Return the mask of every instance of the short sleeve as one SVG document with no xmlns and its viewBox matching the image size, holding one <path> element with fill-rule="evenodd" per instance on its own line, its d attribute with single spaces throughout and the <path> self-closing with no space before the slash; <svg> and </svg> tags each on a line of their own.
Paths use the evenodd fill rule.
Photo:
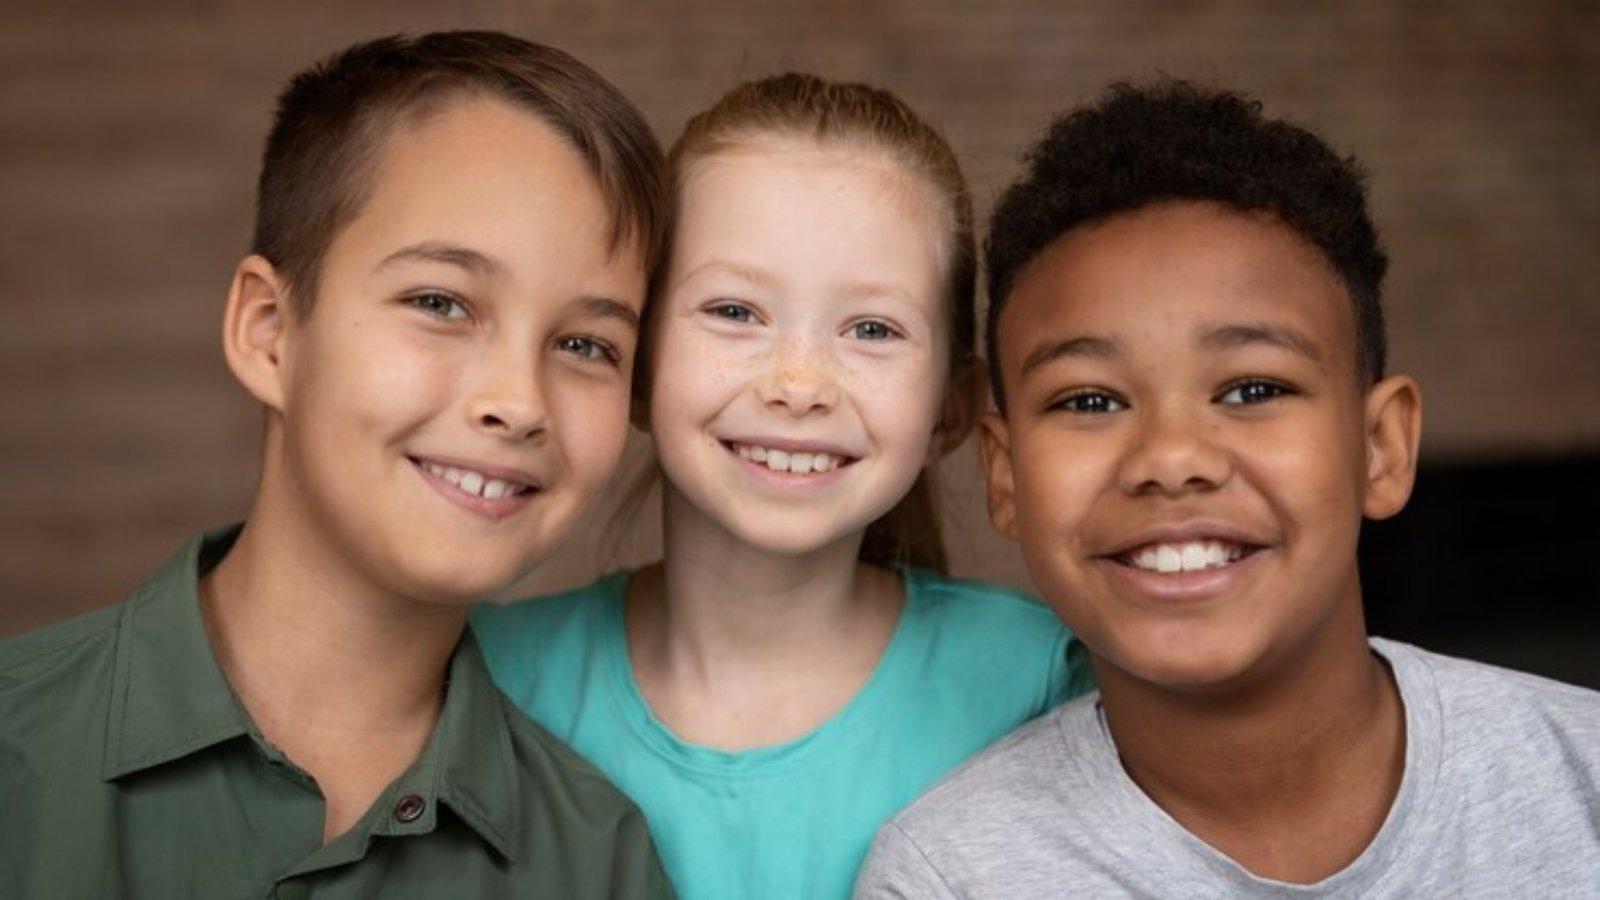
<svg viewBox="0 0 1600 900">
<path fill-rule="evenodd" d="M 854 900 L 956 900 L 960 897 L 947 883 L 910 837 L 893 821 L 880 830 L 859 876 L 853 894 Z"/>
</svg>

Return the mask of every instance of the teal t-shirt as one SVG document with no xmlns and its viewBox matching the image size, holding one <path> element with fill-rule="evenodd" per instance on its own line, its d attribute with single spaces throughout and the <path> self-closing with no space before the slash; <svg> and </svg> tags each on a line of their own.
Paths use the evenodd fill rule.
<svg viewBox="0 0 1600 900">
<path fill-rule="evenodd" d="M 617 573 L 570 593 L 475 609 L 472 623 L 494 679 L 521 708 L 588 758 L 643 809 L 673 885 L 685 900 L 846 898 L 878 826 L 968 756 L 1024 722 L 1093 687 L 1086 653 L 1046 607 L 1008 589 L 909 571 L 904 612 L 874 673 L 848 705 L 813 732 L 790 743 L 730 753 L 681 741 L 653 716 L 635 682 L 626 646 L 622 608 L 629 574 Z"/>
</svg>

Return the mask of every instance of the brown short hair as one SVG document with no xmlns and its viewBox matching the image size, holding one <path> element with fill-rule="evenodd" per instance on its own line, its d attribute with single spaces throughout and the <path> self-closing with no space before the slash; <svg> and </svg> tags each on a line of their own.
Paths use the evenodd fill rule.
<svg viewBox="0 0 1600 900">
<path fill-rule="evenodd" d="M 391 130 L 408 116 L 428 114 L 451 96 L 482 94 L 504 99 L 537 115 L 581 152 L 610 208 L 612 250 L 631 243 L 652 270 L 664 252 L 668 203 L 663 152 L 645 120 L 620 91 L 587 66 L 562 51 L 495 31 L 457 31 L 382 38 L 354 45 L 297 74 L 280 95 L 259 178 L 253 251 L 270 261 L 288 281 L 294 309 L 303 316 L 314 306 L 321 262 L 336 233 L 360 212 L 370 193 L 375 163 Z"/>
<path fill-rule="evenodd" d="M 972 388 L 976 367 L 976 258 L 971 195 L 954 152 L 942 136 L 895 94 L 866 84 L 835 82 L 811 74 L 789 73 L 744 83 L 724 95 L 716 104 L 691 119 L 668 156 L 676 190 L 680 191 L 696 163 L 724 150 L 772 138 L 792 138 L 828 147 L 856 148 L 885 157 L 928 188 L 943 210 L 941 259 L 945 269 L 944 296 L 950 339 L 946 393 L 947 422 L 963 434 L 977 414 L 978 392 Z M 923 471 L 906 497 L 869 527 L 859 555 L 863 561 L 884 565 L 909 565 L 945 572 L 947 568 L 931 471 Z M 635 377 L 643 377 L 649 361 L 642 360 Z"/>
</svg>

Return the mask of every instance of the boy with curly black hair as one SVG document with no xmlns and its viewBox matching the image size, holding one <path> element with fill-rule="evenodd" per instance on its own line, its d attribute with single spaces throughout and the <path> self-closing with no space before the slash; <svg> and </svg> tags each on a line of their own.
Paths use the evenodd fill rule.
<svg viewBox="0 0 1600 900">
<path fill-rule="evenodd" d="M 1361 518 L 1392 516 L 1405 505 L 1414 477 L 1421 416 L 1420 389 L 1409 376 L 1385 376 L 1380 283 L 1386 264 L 1366 208 L 1360 170 L 1302 128 L 1262 117 L 1259 104 L 1239 95 L 1166 82 L 1113 88 L 1098 104 L 1061 118 L 1030 155 L 1027 175 L 1001 198 L 989 236 L 990 358 L 999 410 L 986 417 L 983 444 L 993 522 L 1020 545 L 1041 592 L 1090 649 L 1100 691 L 1024 726 L 931 791 L 882 830 L 856 892 L 863 897 L 1594 897 L 1600 881 L 1600 694 L 1366 636 L 1355 552 Z"/>
</svg>

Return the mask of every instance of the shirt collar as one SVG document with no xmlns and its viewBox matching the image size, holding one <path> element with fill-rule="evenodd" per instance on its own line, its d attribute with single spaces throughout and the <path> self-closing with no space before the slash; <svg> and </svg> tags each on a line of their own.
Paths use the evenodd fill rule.
<svg viewBox="0 0 1600 900">
<path fill-rule="evenodd" d="M 209 531 L 193 539 L 125 603 L 119 620 L 103 777 L 109 781 L 172 761 L 246 734 L 265 742 L 228 683 L 210 645 L 200 611 L 198 580 L 225 556 L 243 528 L 239 524 Z M 502 855 L 515 862 L 522 846 L 521 787 L 508 717 L 516 715 L 492 684 L 476 641 L 468 629 L 451 657 L 446 695 L 437 726 L 423 753 L 385 796 L 417 795 L 427 801 L 426 814 L 407 824 L 385 814 L 375 832 L 399 835 L 433 831 L 435 800 L 443 803 Z"/>
<path fill-rule="evenodd" d="M 182 550 L 124 604 L 119 620 L 103 775 L 108 781 L 170 761 L 254 730 L 247 714 L 229 686 L 212 651 L 200 613 L 198 578 L 222 559 L 240 532 L 240 525 L 210 531 L 189 541 Z"/>
<path fill-rule="evenodd" d="M 408 825 L 390 815 L 377 833 L 397 835 L 433 830 L 437 803 L 443 803 L 508 860 L 518 861 L 523 847 L 520 804 L 527 795 L 518 770 L 509 717 L 520 714 L 510 708 L 491 680 L 471 629 L 466 630 L 451 659 L 445 699 L 435 731 L 421 757 L 388 794 L 392 798 L 414 795 L 427 801 L 424 814 Z"/>
</svg>

